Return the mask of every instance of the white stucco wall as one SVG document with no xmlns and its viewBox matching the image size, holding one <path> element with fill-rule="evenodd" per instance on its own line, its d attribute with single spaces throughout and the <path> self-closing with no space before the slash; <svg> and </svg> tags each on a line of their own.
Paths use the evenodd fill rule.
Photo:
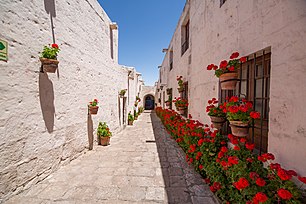
<svg viewBox="0 0 306 204">
<path fill-rule="evenodd" d="M 242 57 L 271 46 L 271 74 L 270 97 L 270 111 L 268 145 L 268 151 L 274 153 L 277 159 L 285 168 L 295 170 L 302 175 L 306 175 L 306 152 L 305 148 L 306 140 L 306 113 L 303 102 L 306 98 L 306 71 L 305 67 L 306 61 L 306 51 L 303 47 L 306 43 L 306 0 L 265 1 L 247 0 L 243 1 L 235 0 L 226 1 L 220 9 L 220 1 L 190 0 L 190 5 L 186 5 L 170 44 L 169 49 L 173 46 L 174 54 L 173 70 L 169 70 L 169 57 L 166 53 L 162 68 L 168 71 L 167 86 L 174 89 L 174 97 L 178 96 L 176 76 L 182 75 L 189 85 L 189 111 L 194 117 L 204 123 L 211 123 L 205 111 L 207 101 L 213 97 L 218 97 L 218 80 L 211 71 L 206 70 L 207 65 L 213 63 L 217 64 L 223 59 L 228 59 L 230 54 L 235 51 L 239 51 Z M 188 9 L 190 14 L 190 46 L 186 53 L 181 57 L 181 27 L 182 23 L 188 15 Z M 191 65 L 188 59 L 191 54 Z"/>
<path fill-rule="evenodd" d="M 117 60 L 118 38 L 117 31 L 114 32 L 114 60 L 110 55 L 110 25 L 111 21 L 96 0 L 71 1 L 73 0 L 55 1 L 55 8 L 56 14 L 53 18 L 56 42 L 60 47 L 61 51 L 58 56 L 59 64 L 58 73 L 39 73 L 40 68 L 39 55 L 44 45 L 53 43 L 50 25 L 50 17 L 45 8 L 45 3 L 52 5 L 53 0 L 43 1 L 33 1 L 5 0 L 1 3 L 0 38 L 9 42 L 9 62 L 0 61 L 0 88 L 1 92 L 0 107 L 0 201 L 5 198 L 43 179 L 60 166 L 75 158 L 88 146 L 87 125 L 89 120 L 87 114 L 87 103 L 96 97 L 100 101 L 98 114 L 91 117 L 92 123 L 95 131 L 99 121 L 106 121 L 113 132 L 118 132 L 124 127 L 119 123 L 118 92 L 123 89 L 127 89 L 128 73 L 126 69 L 119 66 Z M 134 99 L 137 91 L 131 90 L 130 97 Z M 135 89 L 136 85 L 130 88 Z"/>
</svg>

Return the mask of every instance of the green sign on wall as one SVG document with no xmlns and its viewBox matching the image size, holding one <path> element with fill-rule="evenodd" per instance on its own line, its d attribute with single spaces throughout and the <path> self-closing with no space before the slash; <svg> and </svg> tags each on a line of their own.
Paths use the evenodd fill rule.
<svg viewBox="0 0 306 204">
<path fill-rule="evenodd" d="M 8 61 L 8 43 L 5 41 L 0 39 L 0 60 L 4 61 Z"/>
</svg>

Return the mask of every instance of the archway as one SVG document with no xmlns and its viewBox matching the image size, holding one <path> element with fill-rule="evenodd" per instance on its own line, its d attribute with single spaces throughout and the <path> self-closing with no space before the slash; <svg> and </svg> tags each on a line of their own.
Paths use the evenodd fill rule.
<svg viewBox="0 0 306 204">
<path fill-rule="evenodd" d="M 144 98 L 144 106 L 145 110 L 154 110 L 155 104 L 154 96 L 150 94 L 148 96 L 147 94 Z"/>
</svg>

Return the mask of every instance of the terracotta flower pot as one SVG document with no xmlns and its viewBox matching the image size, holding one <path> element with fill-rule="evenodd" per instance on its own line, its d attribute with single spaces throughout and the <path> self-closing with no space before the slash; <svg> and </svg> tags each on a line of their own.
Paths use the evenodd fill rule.
<svg viewBox="0 0 306 204">
<path fill-rule="evenodd" d="M 40 58 L 41 64 L 42 62 L 43 70 L 44 72 L 55 73 L 57 68 L 58 68 L 59 61 L 54 59 Z"/>
<path fill-rule="evenodd" d="M 110 137 L 100 137 L 100 141 L 102 146 L 107 146 L 109 143 Z"/>
<path fill-rule="evenodd" d="M 233 135 L 239 137 L 246 137 L 249 133 L 249 125 L 248 123 L 244 123 L 241 121 L 229 121 L 230 123 L 231 130 Z"/>
<path fill-rule="evenodd" d="M 179 106 L 178 111 L 182 116 L 185 112 L 185 108 L 180 108 Z"/>
<path fill-rule="evenodd" d="M 132 125 L 131 126 L 133 125 L 133 121 L 129 120 L 128 121 L 128 125 Z"/>
<path fill-rule="evenodd" d="M 97 106 L 89 106 L 89 108 L 90 114 L 94 115 L 97 114 L 98 110 L 99 107 Z"/>
<path fill-rule="evenodd" d="M 183 86 L 182 88 L 178 88 L 178 92 L 180 93 L 184 91 L 184 90 Z"/>
<path fill-rule="evenodd" d="M 221 129 L 226 120 L 224 117 L 210 116 L 212 124 L 213 124 L 214 128 L 219 129 Z"/>
<path fill-rule="evenodd" d="M 171 102 L 167 101 L 166 104 L 166 106 L 170 106 Z"/>
<path fill-rule="evenodd" d="M 233 72 L 231 73 L 227 73 L 223 74 L 219 77 L 220 79 L 221 89 L 224 90 L 235 90 L 236 88 L 237 81 L 238 75 L 238 73 L 237 72 Z"/>
</svg>

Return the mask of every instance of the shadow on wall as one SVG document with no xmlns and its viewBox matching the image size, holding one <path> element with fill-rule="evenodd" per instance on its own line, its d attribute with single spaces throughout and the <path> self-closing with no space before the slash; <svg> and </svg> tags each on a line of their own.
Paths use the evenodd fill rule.
<svg viewBox="0 0 306 204">
<path fill-rule="evenodd" d="M 55 0 L 44 0 L 45 10 L 47 13 L 48 15 L 49 13 L 51 17 L 56 17 L 55 2 Z"/>
<path fill-rule="evenodd" d="M 89 150 L 92 150 L 93 148 L 93 124 L 92 117 L 90 113 L 88 113 L 87 123 L 88 135 L 89 146 Z"/>
<path fill-rule="evenodd" d="M 54 95 L 53 84 L 51 80 L 49 79 L 47 74 L 45 73 L 40 73 L 39 76 L 39 94 L 41 109 L 46 128 L 49 133 L 53 133 L 54 123 L 55 110 L 54 103 Z"/>
<path fill-rule="evenodd" d="M 56 16 L 55 1 L 56 0 L 44 0 L 44 4 L 46 13 L 50 15 L 51 27 L 53 42 L 54 44 L 55 42 L 55 34 L 54 29 L 53 18 L 57 17 Z"/>
</svg>

